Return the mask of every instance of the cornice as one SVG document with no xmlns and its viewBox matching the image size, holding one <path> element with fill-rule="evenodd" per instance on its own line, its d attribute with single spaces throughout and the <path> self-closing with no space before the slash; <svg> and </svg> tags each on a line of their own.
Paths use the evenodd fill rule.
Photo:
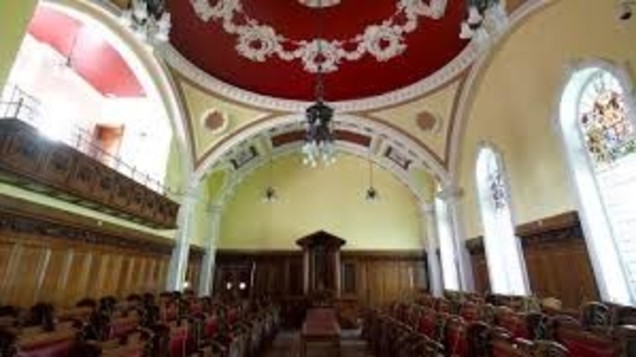
<svg viewBox="0 0 636 357">
<path fill-rule="evenodd" d="M 343 113 L 372 111 L 402 103 L 424 95 L 440 87 L 453 80 L 473 63 L 479 57 L 479 49 L 475 42 L 470 42 L 461 53 L 443 67 L 431 75 L 409 86 L 380 95 L 360 99 L 329 102 L 336 110 Z M 156 48 L 168 65 L 191 81 L 198 83 L 208 91 L 246 105 L 259 107 L 264 110 L 288 112 L 301 112 L 308 105 L 307 101 L 290 100 L 254 93 L 222 81 L 210 75 L 199 68 L 183 56 L 170 44 L 162 44 Z"/>
</svg>

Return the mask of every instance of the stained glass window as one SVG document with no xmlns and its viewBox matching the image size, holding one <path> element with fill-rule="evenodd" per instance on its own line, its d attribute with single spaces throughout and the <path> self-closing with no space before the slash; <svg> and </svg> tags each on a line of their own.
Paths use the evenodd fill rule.
<svg viewBox="0 0 636 357">
<path fill-rule="evenodd" d="M 609 226 L 612 243 L 617 252 L 623 272 L 632 296 L 636 296 L 636 209 L 633 204 L 633 199 L 636 195 L 636 137 L 632 120 L 624 90 L 619 81 L 611 72 L 599 70 L 590 76 L 582 89 L 578 106 L 578 127 L 583 140 L 598 193 L 605 215 L 605 224 Z"/>
<path fill-rule="evenodd" d="M 590 80 L 582 92 L 579 111 L 581 128 L 585 139 L 585 144 L 591 158 L 595 165 L 600 166 L 612 163 L 619 159 L 636 151 L 636 141 L 634 137 L 634 128 L 628 116 L 628 110 L 625 103 L 623 90 L 616 78 L 606 71 L 599 71 Z"/>
<path fill-rule="evenodd" d="M 480 199 L 480 208 L 484 230 L 484 237 L 490 283 L 493 292 L 503 294 L 524 295 L 528 293 L 527 276 L 525 269 L 525 265 L 517 237 L 515 235 L 505 175 L 499 154 L 491 147 L 486 146 L 480 150 L 477 161 L 477 182 Z"/>
</svg>

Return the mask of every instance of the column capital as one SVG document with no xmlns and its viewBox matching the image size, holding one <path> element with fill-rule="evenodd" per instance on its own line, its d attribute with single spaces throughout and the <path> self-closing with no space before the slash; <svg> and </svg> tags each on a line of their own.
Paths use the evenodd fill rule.
<svg viewBox="0 0 636 357">
<path fill-rule="evenodd" d="M 464 194 L 464 190 L 458 186 L 452 185 L 448 185 L 443 187 L 441 191 L 437 193 L 437 198 L 438 198 L 448 203 L 452 203 L 457 202 L 462 198 Z"/>
<path fill-rule="evenodd" d="M 207 212 L 214 215 L 220 215 L 223 211 L 224 206 L 220 203 L 216 202 L 215 203 L 211 203 L 206 206 L 206 212 Z"/>
<path fill-rule="evenodd" d="M 425 202 L 420 204 L 420 209 L 422 214 L 427 216 L 435 213 L 435 204 L 431 202 Z"/>
</svg>

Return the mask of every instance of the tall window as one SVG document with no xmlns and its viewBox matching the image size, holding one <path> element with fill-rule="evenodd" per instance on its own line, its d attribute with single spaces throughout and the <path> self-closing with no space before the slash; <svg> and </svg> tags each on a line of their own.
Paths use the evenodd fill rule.
<svg viewBox="0 0 636 357">
<path fill-rule="evenodd" d="M 440 258 L 442 269 L 442 274 L 444 290 L 458 291 L 460 290 L 458 262 L 458 256 L 453 239 L 450 223 L 450 218 L 448 214 L 448 206 L 441 198 L 435 198 L 435 209 L 437 221 L 437 226 L 440 245 Z"/>
<path fill-rule="evenodd" d="M 578 190 L 582 216 L 595 273 L 604 299 L 621 303 L 634 303 L 636 295 L 636 167 L 636 141 L 631 100 L 628 95 L 629 91 L 612 69 L 599 66 L 591 66 L 577 71 L 571 78 L 562 98 L 560 123 L 567 148 L 571 168 Z"/>
<path fill-rule="evenodd" d="M 505 181 L 500 155 L 490 147 L 483 147 L 479 153 L 477 161 L 477 183 L 480 201 L 480 208 L 484 229 L 485 248 L 492 292 L 501 294 L 524 295 L 528 293 L 527 276 L 521 248 L 518 240 L 514 233 L 514 229 L 511 212 L 507 185 Z"/>
</svg>

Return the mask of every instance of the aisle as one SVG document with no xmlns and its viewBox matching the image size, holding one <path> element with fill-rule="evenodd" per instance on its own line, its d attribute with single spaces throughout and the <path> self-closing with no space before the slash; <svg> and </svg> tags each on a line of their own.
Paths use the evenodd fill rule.
<svg viewBox="0 0 636 357">
<path fill-rule="evenodd" d="M 272 345 L 263 355 L 265 357 L 299 357 L 299 334 L 296 330 L 295 332 L 280 332 Z M 342 338 L 341 343 L 341 348 L 342 352 L 341 357 L 368 357 L 372 356 L 366 350 L 366 342 L 358 338 L 358 335 L 350 335 Z M 332 355 L 329 344 L 311 344 L 308 349 L 307 353 L 307 357 L 331 357 Z"/>
</svg>

